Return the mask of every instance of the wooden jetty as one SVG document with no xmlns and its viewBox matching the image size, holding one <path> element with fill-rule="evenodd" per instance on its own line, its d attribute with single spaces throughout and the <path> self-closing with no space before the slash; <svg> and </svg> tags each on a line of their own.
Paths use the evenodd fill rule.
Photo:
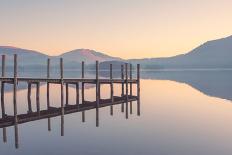
<svg viewBox="0 0 232 155">
<path fill-rule="evenodd" d="M 96 126 L 99 126 L 99 108 L 110 106 L 110 115 L 113 115 L 113 105 L 121 104 L 121 112 L 127 111 L 125 113 L 125 117 L 128 118 L 129 108 L 128 110 L 128 105 L 130 102 L 130 114 L 132 114 L 132 101 L 137 101 L 137 114 L 140 115 L 140 66 L 141 65 L 137 64 L 137 78 L 133 79 L 132 76 L 132 66 L 130 63 L 129 72 L 128 76 L 128 64 L 121 65 L 121 78 L 113 78 L 113 67 L 111 63 L 109 67 L 110 73 L 110 78 L 99 78 L 99 63 L 100 62 L 96 61 L 96 78 L 85 78 L 85 64 L 86 63 L 82 62 L 81 78 L 64 78 L 64 69 L 63 60 L 64 59 L 60 58 L 60 74 L 59 78 L 50 78 L 50 59 L 47 60 L 47 74 L 46 78 L 18 77 L 18 67 L 17 56 L 18 55 L 14 54 L 14 64 L 13 73 L 14 73 L 12 77 L 6 77 L 6 56 L 2 54 L 1 78 L 0 76 L 1 88 L 1 102 L 2 118 L 0 118 L 0 128 L 3 128 L 3 141 L 6 142 L 6 127 L 15 126 L 15 131 L 19 130 L 18 129 L 18 124 L 24 123 L 41 119 L 48 118 L 48 129 L 50 132 L 51 128 L 49 121 L 51 117 L 61 116 L 61 126 L 64 124 L 64 115 L 77 112 L 82 112 L 82 121 L 85 122 L 85 110 L 96 109 Z M 27 83 L 27 87 L 28 91 L 27 95 L 28 103 L 28 110 L 26 114 L 18 114 L 17 109 L 17 87 L 18 83 Z M 8 115 L 5 110 L 5 85 L 7 84 L 13 85 L 13 116 Z M 60 84 L 60 95 L 61 103 L 60 107 L 52 107 L 50 104 L 50 84 Z M 40 110 L 40 87 L 41 83 L 47 83 L 47 110 Z M 92 84 L 96 85 L 96 100 L 91 102 L 85 100 L 85 84 Z M 75 85 L 76 89 L 76 101 L 75 105 L 69 105 L 69 85 Z M 101 84 L 110 84 L 110 99 L 101 99 Z M 36 85 L 36 112 L 32 111 L 31 97 L 31 93 L 32 85 Z M 121 84 L 121 96 L 114 96 L 114 84 Z M 137 87 L 137 94 L 133 96 L 132 87 L 134 83 Z M 18 133 L 15 133 L 15 145 L 18 149 Z M 61 135 L 64 135 L 63 127 L 61 127 L 61 131 Z M 66 97 L 64 100 L 64 92 L 66 92 Z M 79 90 L 82 92 L 80 95 Z M 80 84 L 81 86 L 81 90 L 80 89 Z M 125 103 L 126 109 L 124 106 Z"/>
</svg>

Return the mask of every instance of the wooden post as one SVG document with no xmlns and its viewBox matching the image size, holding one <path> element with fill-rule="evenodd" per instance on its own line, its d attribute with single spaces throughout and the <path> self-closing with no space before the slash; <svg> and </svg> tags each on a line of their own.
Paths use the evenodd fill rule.
<svg viewBox="0 0 232 155">
<path fill-rule="evenodd" d="M 79 106 L 79 83 L 76 83 L 76 105 Z"/>
<path fill-rule="evenodd" d="M 124 65 L 121 65 L 121 79 L 124 80 Z M 122 83 L 121 90 L 122 88 L 121 92 L 122 90 L 121 97 L 124 97 L 124 81 L 122 81 Z M 122 103 L 121 106 L 121 112 L 124 112 L 124 103 Z"/>
<path fill-rule="evenodd" d="M 47 109 L 51 108 L 50 107 L 50 85 L 48 81 L 47 83 Z M 49 80 L 50 76 L 50 60 L 48 57 L 47 62 L 47 77 Z"/>
<path fill-rule="evenodd" d="M 128 119 L 128 63 L 126 63 L 125 66 L 126 82 L 126 119 Z"/>
<path fill-rule="evenodd" d="M 32 83 L 28 82 L 28 91 L 27 95 L 28 103 L 28 113 L 31 113 L 32 111 L 31 98 L 31 84 Z"/>
<path fill-rule="evenodd" d="M 82 82 L 82 105 L 84 102 L 84 82 Z M 82 78 L 83 80 L 85 76 L 84 75 L 84 61 L 82 61 Z"/>
<path fill-rule="evenodd" d="M 70 84 L 66 83 L 66 106 L 68 106 L 69 102 L 69 85 Z"/>
<path fill-rule="evenodd" d="M 61 91 L 61 113 L 63 116 L 64 112 L 64 89 L 63 86 L 64 88 L 63 83 L 63 60 L 64 59 L 60 58 L 60 77 Z"/>
<path fill-rule="evenodd" d="M 96 107 L 99 107 L 100 97 L 100 92 L 99 79 L 99 63 L 100 62 L 96 61 Z"/>
<path fill-rule="evenodd" d="M 82 104 L 84 104 L 84 99 L 85 101 L 84 96 L 85 96 L 84 93 L 84 82 L 82 82 L 81 94 L 82 96 Z M 82 61 L 82 78 L 83 80 L 85 76 L 84 75 L 84 61 Z M 82 122 L 85 122 L 85 111 L 82 111 Z"/>
<path fill-rule="evenodd" d="M 132 64 L 130 64 L 130 80 L 132 80 Z M 132 86 L 132 82 L 130 82 L 130 97 L 132 97 L 132 88 L 133 90 Z M 130 114 L 132 114 L 132 109 L 133 111 L 132 106 L 132 101 L 130 101 Z"/>
<path fill-rule="evenodd" d="M 113 89 L 114 91 L 113 86 L 113 75 L 112 68 L 112 64 L 110 64 L 110 76 L 111 84 L 110 82 L 111 94 L 111 101 L 113 105 L 114 101 Z M 110 107 L 110 114 L 113 115 L 113 106 L 112 104 Z"/>
<path fill-rule="evenodd" d="M 5 111 L 4 95 L 5 93 L 4 89 L 5 83 L 3 82 L 1 82 L 1 104 L 2 114 L 2 118 L 4 118 L 6 114 Z M 0 76 L 5 77 L 5 55 L 2 55 L 2 75 Z"/>
<path fill-rule="evenodd" d="M 14 112 L 15 123 L 19 122 L 18 121 L 17 116 L 17 54 L 14 54 L 14 76 L 13 91 L 13 98 Z"/>
<path fill-rule="evenodd" d="M 137 115 L 140 116 L 140 64 L 137 64 Z"/>
<path fill-rule="evenodd" d="M 40 84 L 38 81 L 36 84 L 36 102 L 37 112 L 40 116 Z"/>
</svg>

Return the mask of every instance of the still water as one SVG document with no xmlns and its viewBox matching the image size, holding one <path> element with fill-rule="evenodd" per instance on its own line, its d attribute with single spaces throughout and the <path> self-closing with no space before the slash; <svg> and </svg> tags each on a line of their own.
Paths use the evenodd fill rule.
<svg viewBox="0 0 232 155">
<path fill-rule="evenodd" d="M 125 118 L 125 113 L 121 113 L 121 105 L 114 105 L 114 113 L 112 117 L 110 114 L 110 107 L 107 107 L 99 109 L 99 127 L 96 127 L 96 110 L 85 111 L 85 122 L 82 122 L 81 113 L 68 114 L 64 116 L 64 136 L 61 136 L 61 117 L 51 118 L 51 131 L 48 131 L 48 119 L 41 120 L 18 125 L 19 143 L 19 149 L 15 149 L 14 127 L 7 127 L 7 143 L 3 143 L 3 134 L 0 135 L 0 155 L 22 155 L 31 154 L 35 155 L 54 154 L 58 155 L 69 154 L 85 154 L 90 155 L 94 154 L 105 155 L 109 154 L 114 155 L 122 154 L 129 155 L 180 155 L 232 155 L 232 104 L 231 100 L 232 92 L 231 85 L 232 71 L 226 71 L 220 72 L 214 71 L 208 72 L 173 72 L 151 73 L 150 71 L 142 74 L 141 87 L 141 115 L 137 116 L 137 108 L 136 103 L 133 103 L 133 110 L 128 119 Z M 18 91 L 18 109 L 19 113 L 24 113 L 27 109 L 27 90 L 23 89 Z M 52 106 L 60 106 L 60 85 L 52 85 L 51 102 Z M 12 94 L 10 91 L 6 93 L 6 109 L 8 114 L 12 114 Z M 46 85 L 41 85 L 41 108 L 46 109 Z M 95 100 L 95 87 L 89 86 L 86 90 L 86 99 L 91 100 Z M 101 90 L 103 99 L 110 96 L 109 86 L 103 85 Z M 69 102 L 75 104 L 75 88 L 70 88 L 69 92 L 70 94 Z M 32 89 L 32 97 L 33 109 L 36 110 L 35 101 L 35 88 Z M 120 86 L 115 86 L 115 95 L 120 95 Z M 133 93 L 136 94 L 136 88 Z"/>
</svg>

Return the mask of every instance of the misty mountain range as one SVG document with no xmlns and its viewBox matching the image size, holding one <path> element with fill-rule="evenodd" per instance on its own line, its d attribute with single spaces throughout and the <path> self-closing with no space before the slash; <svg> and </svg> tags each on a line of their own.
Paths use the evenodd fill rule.
<svg viewBox="0 0 232 155">
<path fill-rule="evenodd" d="M 20 67 L 24 67 L 35 68 L 45 66 L 47 58 L 51 58 L 52 65 L 57 66 L 60 56 L 64 59 L 65 68 L 75 69 L 80 67 L 81 61 L 85 61 L 86 64 L 90 66 L 94 64 L 97 59 L 100 63 L 100 68 L 104 69 L 108 68 L 110 63 L 118 67 L 123 63 L 128 62 L 133 64 L 140 63 L 143 69 L 157 69 L 190 68 L 232 68 L 232 36 L 230 36 L 225 38 L 209 41 L 205 43 L 194 49 L 186 54 L 183 54 L 171 57 L 163 58 L 154 58 L 136 59 L 132 59 L 126 60 L 121 58 L 115 57 L 110 56 L 93 50 L 85 49 L 78 49 L 71 51 L 65 53 L 57 56 L 51 56 L 41 53 L 37 51 L 30 50 L 7 46 L 0 46 L 0 55 L 4 54 L 7 55 L 7 66 L 13 66 L 13 54 L 18 54 L 19 64 Z"/>
</svg>

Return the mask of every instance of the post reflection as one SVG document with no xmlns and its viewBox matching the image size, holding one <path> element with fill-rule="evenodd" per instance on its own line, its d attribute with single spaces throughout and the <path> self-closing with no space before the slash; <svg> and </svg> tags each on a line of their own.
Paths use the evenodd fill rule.
<svg viewBox="0 0 232 155">
<path fill-rule="evenodd" d="M 60 112 L 62 107 L 58 108 L 50 108 L 46 110 L 42 110 L 40 111 L 40 115 L 37 115 L 37 111 L 28 113 L 28 111 L 24 114 L 18 114 L 18 120 L 16 123 L 14 117 L 10 116 L 5 116 L 1 118 L 0 119 L 0 128 L 2 128 L 3 138 L 3 142 L 7 144 L 7 127 L 11 127 L 12 126 L 14 127 L 15 147 L 17 150 L 19 147 L 19 131 L 18 124 L 22 124 L 31 121 L 35 121 L 43 119 L 47 119 L 48 130 L 50 133 L 51 129 L 51 118 L 54 117 L 60 116 L 61 120 L 60 127 L 61 131 L 60 129 L 61 136 L 64 136 L 65 131 L 64 116 L 67 114 L 75 113 L 80 112 L 82 113 L 82 118 L 85 122 L 85 113 L 83 113 L 83 111 L 94 110 L 95 108 L 96 112 L 96 127 L 100 127 L 100 116 L 99 118 L 100 112 L 100 108 L 106 107 L 110 107 L 113 105 L 117 106 L 116 105 L 120 106 L 125 104 L 126 110 L 125 108 L 126 114 L 126 118 L 128 118 L 128 103 L 130 102 L 131 104 L 135 103 L 137 106 L 137 115 L 140 116 L 140 102 L 138 97 L 135 97 L 128 95 L 128 100 L 125 100 L 125 98 L 119 97 L 115 97 L 114 104 L 110 104 L 102 101 L 101 99 L 99 106 L 94 105 L 95 103 L 94 101 L 91 105 L 91 103 L 81 104 L 79 106 L 73 105 L 69 105 L 64 107 L 64 112 Z"/>
</svg>

